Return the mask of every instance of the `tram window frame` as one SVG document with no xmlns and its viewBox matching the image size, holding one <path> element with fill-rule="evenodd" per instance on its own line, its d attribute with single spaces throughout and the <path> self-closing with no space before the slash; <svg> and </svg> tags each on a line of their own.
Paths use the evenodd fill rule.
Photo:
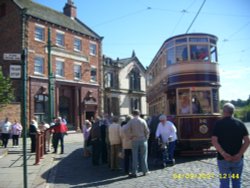
<svg viewBox="0 0 250 188">
<path fill-rule="evenodd" d="M 190 88 L 181 88 L 177 89 L 177 95 L 176 97 L 178 101 L 177 102 L 177 108 L 178 114 L 183 115 L 189 115 L 191 114 L 191 110 L 190 93 Z"/>
<path fill-rule="evenodd" d="M 210 43 L 210 52 L 209 50 L 210 56 L 210 62 L 213 63 L 217 63 L 218 62 L 217 49 L 216 45 L 211 45 Z M 214 49 L 214 50 L 211 49 L 215 48 Z"/>
<path fill-rule="evenodd" d="M 214 100 L 212 94 L 212 89 L 210 88 L 178 88 L 176 93 L 177 105 L 177 111 L 178 115 L 199 115 L 212 114 L 214 110 Z M 200 112 L 194 112 L 195 107 L 194 106 L 193 99 L 194 93 L 195 91 L 197 96 L 197 92 L 202 93 L 207 92 L 208 96 L 208 106 L 206 110 L 205 107 L 204 109 L 205 104 L 200 104 Z M 187 96 L 189 106 L 189 110 L 181 108 L 182 104 L 181 106 L 182 98 L 183 96 Z M 197 102 L 201 103 L 201 98 L 196 99 L 200 101 Z M 198 105 L 197 108 L 199 108 Z M 206 102 L 205 100 L 204 102 Z M 203 110 L 205 109 L 205 111 Z"/>
<path fill-rule="evenodd" d="M 192 43 L 209 43 L 209 41 L 207 37 L 189 37 L 189 42 Z"/>
<path fill-rule="evenodd" d="M 213 110 L 213 105 L 211 93 L 212 93 L 210 88 L 198 88 L 194 90 L 191 90 L 191 94 L 192 110 L 192 114 L 211 114 Z M 198 110 L 196 111 L 194 113 L 194 110 Z"/>
<path fill-rule="evenodd" d="M 177 45 L 175 48 L 175 54 L 176 62 L 183 62 L 188 61 L 188 46 L 187 44 L 183 44 L 181 45 Z M 180 52 L 182 53 L 179 53 Z"/>
<path fill-rule="evenodd" d="M 166 57 L 167 63 L 166 61 L 167 65 L 170 65 L 175 64 L 175 47 L 173 47 L 168 49 L 167 50 L 167 59 Z"/>
<path fill-rule="evenodd" d="M 190 51 L 190 60 L 193 61 L 201 61 L 208 62 L 210 58 L 210 53 L 208 49 L 208 44 L 191 44 L 189 45 Z"/>
</svg>

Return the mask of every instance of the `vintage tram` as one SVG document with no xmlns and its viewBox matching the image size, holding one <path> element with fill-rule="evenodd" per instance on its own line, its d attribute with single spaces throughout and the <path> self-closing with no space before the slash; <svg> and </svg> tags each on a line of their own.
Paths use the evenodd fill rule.
<svg viewBox="0 0 250 188">
<path fill-rule="evenodd" d="M 157 53 L 147 70 L 147 100 L 149 108 L 149 116 L 156 117 L 160 114 L 165 114 L 169 116 L 175 124 L 178 132 L 178 149 L 183 154 L 194 154 L 203 153 L 205 149 L 211 148 L 211 134 L 216 120 L 220 119 L 219 108 L 219 93 L 220 81 L 217 57 L 217 49 L 216 44 L 218 39 L 214 35 L 202 33 L 193 33 L 175 36 L 166 40 Z M 154 133 L 157 123 L 151 125 L 152 135 Z"/>
</svg>

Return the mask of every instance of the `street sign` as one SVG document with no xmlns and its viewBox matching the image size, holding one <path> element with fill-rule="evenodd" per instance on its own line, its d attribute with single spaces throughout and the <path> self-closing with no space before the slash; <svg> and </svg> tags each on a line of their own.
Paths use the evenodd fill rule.
<svg viewBox="0 0 250 188">
<path fill-rule="evenodd" d="M 21 59 L 21 54 L 19 53 L 4 53 L 3 56 L 4 61 L 5 60 L 16 61 L 20 61 Z"/>
<path fill-rule="evenodd" d="M 10 65 L 10 75 L 9 73 L 10 78 L 21 78 L 21 65 Z"/>
</svg>

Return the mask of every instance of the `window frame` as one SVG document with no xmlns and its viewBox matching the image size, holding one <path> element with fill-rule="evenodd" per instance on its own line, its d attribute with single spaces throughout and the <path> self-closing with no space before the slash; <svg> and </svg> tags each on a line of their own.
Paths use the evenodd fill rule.
<svg viewBox="0 0 250 188">
<path fill-rule="evenodd" d="M 95 56 L 97 55 L 97 44 L 94 42 L 90 42 L 89 47 L 90 55 Z M 93 47 L 95 48 L 92 48 Z"/>
<path fill-rule="evenodd" d="M 55 72 L 56 76 L 57 77 L 64 77 L 65 75 L 65 64 L 64 60 L 58 59 L 57 58 L 55 62 L 56 66 L 56 74 Z M 62 66 L 63 67 L 59 70 L 58 67 L 59 62 Z M 59 71 L 60 71 L 61 74 L 58 74 Z"/>
<path fill-rule="evenodd" d="M 77 80 L 81 80 L 82 78 L 82 68 L 81 64 L 74 64 L 74 79 Z M 77 68 L 75 67 L 79 67 L 79 69 L 75 69 Z M 78 72 L 76 72 L 76 70 L 80 71 Z M 79 76 L 76 76 L 77 75 Z"/>
<path fill-rule="evenodd" d="M 180 115 L 203 115 L 216 113 L 218 112 L 214 112 L 214 100 L 212 94 L 213 94 L 212 91 L 213 88 L 207 87 L 199 87 L 195 88 L 189 87 L 185 87 L 187 88 L 178 88 L 176 92 L 176 96 L 177 102 L 176 100 L 177 106 L 177 114 Z M 194 113 L 194 108 L 193 104 L 194 102 L 193 100 L 194 92 L 205 92 L 209 93 L 209 102 L 208 100 L 209 108 L 211 110 L 209 110 L 205 112 L 198 112 Z M 181 108 L 181 104 L 180 93 L 182 91 L 186 91 L 186 94 L 184 95 L 188 96 L 189 113 L 182 113 L 180 112 Z M 203 107 L 205 106 L 201 105 L 200 107 L 202 111 L 204 109 Z M 201 102 L 200 98 L 199 101 Z"/>
<path fill-rule="evenodd" d="M 45 26 L 36 24 L 35 26 L 34 37 L 35 40 L 41 42 L 45 42 Z M 40 34 L 39 31 L 39 30 L 43 32 Z M 40 39 L 39 35 L 40 36 L 42 37 Z M 38 32 L 38 36 L 37 34 Z"/>
<path fill-rule="evenodd" d="M 56 45 L 62 47 L 66 46 L 65 45 L 65 33 L 60 31 L 56 31 Z M 61 37 L 63 38 L 60 38 Z"/>
<path fill-rule="evenodd" d="M 80 38 L 76 37 L 75 36 L 73 44 L 74 48 L 74 52 L 75 51 L 79 52 L 82 51 L 82 40 Z M 78 42 L 80 43 L 75 43 Z"/>
<path fill-rule="evenodd" d="M 93 82 L 97 82 L 97 68 L 95 67 L 91 67 L 90 74 L 90 81 Z M 93 77 L 92 73 L 94 70 L 95 74 Z M 94 76 L 94 80 L 93 78 Z"/>
<path fill-rule="evenodd" d="M 45 63 L 45 60 L 43 56 L 35 56 L 34 61 L 34 74 L 40 75 L 44 75 L 45 68 L 44 70 Z M 35 71 L 37 70 L 36 67 L 41 67 L 41 72 L 39 71 Z M 37 65 L 37 63 L 41 63 L 41 65 Z M 36 61 L 38 60 L 43 60 L 41 61 Z"/>
</svg>

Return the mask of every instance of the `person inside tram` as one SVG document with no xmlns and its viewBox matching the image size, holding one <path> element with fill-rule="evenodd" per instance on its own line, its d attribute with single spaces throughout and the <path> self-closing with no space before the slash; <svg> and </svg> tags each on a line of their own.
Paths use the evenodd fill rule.
<svg viewBox="0 0 250 188">
<path fill-rule="evenodd" d="M 193 96 L 192 101 L 192 110 L 193 114 L 202 113 L 202 111 L 200 103 L 196 96 Z"/>
<path fill-rule="evenodd" d="M 181 100 L 180 111 L 181 114 L 189 114 L 190 112 L 190 108 L 189 99 L 187 95 L 183 95 Z"/>
</svg>

